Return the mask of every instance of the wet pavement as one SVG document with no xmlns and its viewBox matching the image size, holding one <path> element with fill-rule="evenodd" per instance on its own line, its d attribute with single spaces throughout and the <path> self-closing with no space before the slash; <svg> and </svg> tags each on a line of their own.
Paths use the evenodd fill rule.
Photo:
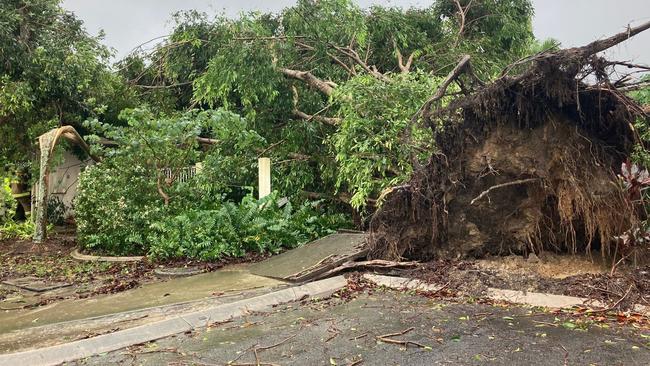
<svg viewBox="0 0 650 366">
<path fill-rule="evenodd" d="M 338 298 L 281 306 L 271 313 L 254 313 L 231 322 L 214 325 L 210 327 L 78 361 L 74 365 L 305 365 L 587 365 L 647 365 L 650 358 L 650 331 L 629 325 L 624 326 L 613 323 L 598 323 L 582 318 L 533 311 L 526 307 L 451 303 L 402 292 L 377 290 L 372 293 L 363 293 L 347 302 Z"/>
<path fill-rule="evenodd" d="M 135 318 L 145 318 L 149 321 L 166 317 L 183 310 L 194 310 L 199 306 L 209 306 L 236 298 L 243 294 L 261 290 L 273 289 L 285 285 L 281 281 L 253 275 L 247 271 L 246 266 L 240 265 L 213 272 L 148 284 L 116 294 L 102 295 L 86 299 L 65 300 L 32 309 L 0 310 L 0 352 L 12 351 L 36 346 L 51 345 L 94 334 L 100 334 L 113 330 L 118 326 L 110 323 L 121 323 L 118 328 L 123 329 Z M 180 306 L 178 311 L 169 311 L 165 306 L 199 301 L 199 305 Z M 109 318 L 96 322 L 84 320 L 107 316 Z M 161 310 L 147 310 L 163 306 Z M 129 316 L 116 316 L 121 314 L 132 314 Z M 65 334 L 65 338 L 56 336 Z M 118 314 L 111 319 L 111 314 Z"/>
</svg>

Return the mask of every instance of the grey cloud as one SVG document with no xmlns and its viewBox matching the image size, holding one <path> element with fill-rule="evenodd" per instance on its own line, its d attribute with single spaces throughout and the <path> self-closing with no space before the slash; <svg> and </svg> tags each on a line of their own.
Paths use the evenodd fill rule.
<svg viewBox="0 0 650 366">
<path fill-rule="evenodd" d="M 152 38 L 166 34 L 171 29 L 170 14 L 176 11 L 194 9 L 212 14 L 223 12 L 229 16 L 235 16 L 239 13 L 253 10 L 268 11 L 278 11 L 296 2 L 292 0 L 267 1 L 263 0 L 216 1 L 202 0 L 64 0 L 63 7 L 74 12 L 84 21 L 89 32 L 96 35 L 103 28 L 106 33 L 105 43 L 116 49 L 117 58 L 124 56 L 134 47 Z M 578 46 L 623 30 L 629 23 L 633 25 L 650 20 L 650 2 L 642 0 L 533 0 L 536 13 L 533 26 L 536 36 L 542 39 L 550 37 L 557 39 L 565 46 Z M 650 32 L 645 32 L 631 40 L 609 51 L 607 56 L 620 60 L 631 60 L 639 63 L 650 64 Z M 363 7 L 378 4 L 408 7 L 413 6 L 428 6 L 432 1 L 414 0 L 400 0 L 388 1 L 362 0 L 357 2 Z"/>
</svg>

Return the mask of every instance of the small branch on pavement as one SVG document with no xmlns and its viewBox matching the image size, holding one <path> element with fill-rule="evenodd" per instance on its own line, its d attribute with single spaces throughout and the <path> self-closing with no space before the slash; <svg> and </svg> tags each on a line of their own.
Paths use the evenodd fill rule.
<svg viewBox="0 0 650 366">
<path fill-rule="evenodd" d="M 403 335 L 413 330 L 414 326 L 401 332 L 388 334 L 375 337 L 380 341 L 386 343 L 396 344 L 403 345 L 406 347 L 409 345 L 414 345 L 420 348 L 427 348 L 427 346 L 414 341 L 406 341 L 398 340 L 390 338 L 396 336 Z"/>
<path fill-rule="evenodd" d="M 615 303 L 611 306 L 603 309 L 593 310 L 589 310 L 585 313 L 589 314 L 605 312 L 607 312 L 614 309 L 629 295 L 631 291 L 635 284 L 631 284 L 625 294 Z"/>
</svg>

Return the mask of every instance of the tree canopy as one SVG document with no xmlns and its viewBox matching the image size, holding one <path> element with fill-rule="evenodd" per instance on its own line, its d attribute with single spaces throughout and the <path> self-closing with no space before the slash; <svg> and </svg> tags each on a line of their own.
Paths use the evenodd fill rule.
<svg viewBox="0 0 650 366">
<path fill-rule="evenodd" d="M 176 25 L 173 32 L 152 52 L 135 52 L 120 63 L 120 73 L 138 89 L 143 100 L 166 112 L 196 108 L 205 109 L 222 107 L 240 114 L 250 120 L 251 126 L 267 140 L 270 147 L 263 152 L 274 157 L 277 188 L 288 194 L 294 192 L 323 195 L 349 202 L 358 208 L 363 207 L 389 185 L 405 179 L 410 171 L 408 158 L 419 148 L 417 144 L 430 145 L 430 141 L 418 141 L 412 146 L 400 145 L 399 140 L 410 118 L 436 87 L 438 81 L 454 67 L 463 54 L 472 56 L 476 80 L 487 78 L 501 71 L 504 66 L 528 53 L 535 44 L 531 24 L 533 10 L 529 0 L 470 1 L 458 0 L 438 0 L 431 7 L 406 9 L 378 6 L 362 9 L 350 0 L 301 0 L 279 13 L 248 13 L 234 19 L 218 16 L 213 19 L 195 12 L 178 13 L 175 17 Z"/>
<path fill-rule="evenodd" d="M 90 37 L 85 30 L 82 21 L 60 7 L 59 0 L 6 0 L 0 9 L 0 91 L 0 165 L 11 164 L 24 167 L 38 156 L 34 148 L 36 137 L 55 126 L 66 125 L 80 127 L 82 122 L 89 117 L 100 117 L 113 122 L 120 110 L 128 105 L 127 85 L 109 67 L 110 50 L 101 44 L 101 37 Z"/>
<path fill-rule="evenodd" d="M 383 189 L 407 179 L 418 152 L 433 146 L 429 136 L 418 132 L 423 126 L 409 122 L 446 74 L 450 72 L 464 54 L 472 57 L 472 77 L 460 78 L 455 93 L 465 93 L 463 84 L 480 83 L 501 72 L 507 64 L 547 45 L 534 39 L 531 23 L 533 9 L 529 0 L 437 0 L 430 7 L 406 9 L 376 5 L 364 10 L 350 0 L 302 0 L 278 13 L 246 13 L 234 19 L 219 15 L 213 18 L 193 10 L 173 14 L 174 30 L 148 52 L 140 49 L 109 67 L 110 51 L 101 44 L 101 37 L 88 36 L 81 21 L 61 8 L 58 0 L 11 0 L 0 12 L 0 56 L 5 60 L 0 67 L 0 137 L 12 143 L 2 144 L 2 161 L 20 163 L 35 159 L 34 137 L 57 125 L 71 124 L 83 133 L 103 131 L 84 128 L 83 121 L 96 118 L 104 125 L 126 125 L 130 122 L 118 119 L 123 108 L 146 107 L 162 118 L 185 118 L 179 115 L 192 109 L 207 110 L 222 108 L 242 116 L 267 143 L 255 152 L 274 158 L 274 187 L 283 194 L 336 199 L 360 209 L 374 203 Z"/>
</svg>

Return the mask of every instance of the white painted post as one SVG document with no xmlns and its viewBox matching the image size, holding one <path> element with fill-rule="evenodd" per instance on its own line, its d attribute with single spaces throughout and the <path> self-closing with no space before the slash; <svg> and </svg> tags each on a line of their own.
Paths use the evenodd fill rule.
<svg viewBox="0 0 650 366">
<path fill-rule="evenodd" d="M 259 200 L 267 196 L 271 193 L 271 162 L 270 158 L 258 158 L 258 170 Z"/>
</svg>

